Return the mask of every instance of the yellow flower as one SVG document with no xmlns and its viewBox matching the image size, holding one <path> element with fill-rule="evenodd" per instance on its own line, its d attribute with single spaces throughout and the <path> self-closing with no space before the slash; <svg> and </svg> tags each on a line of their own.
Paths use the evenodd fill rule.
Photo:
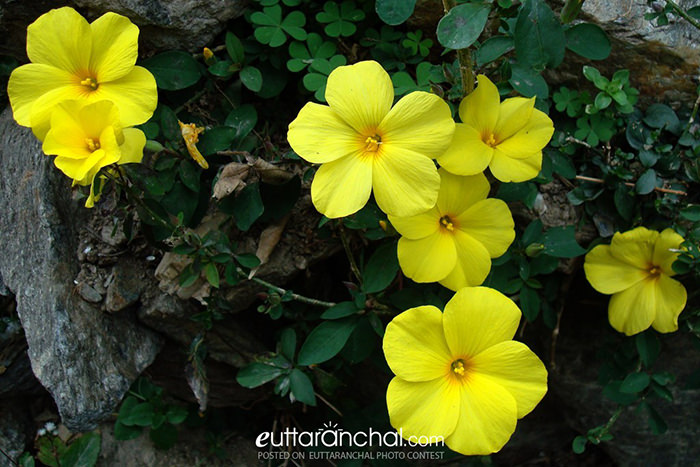
<svg viewBox="0 0 700 467">
<path fill-rule="evenodd" d="M 451 173 L 462 175 L 472 175 L 482 172 L 488 166 L 496 179 L 505 182 L 521 182 L 536 177 L 542 166 L 542 150 L 550 140 L 554 130 L 552 121 L 546 114 L 534 108 L 535 98 L 528 99 L 520 97 L 506 99 L 501 104 L 498 89 L 485 75 L 478 75 L 478 88 L 461 102 L 458 112 L 463 123 L 457 124 L 453 141 L 449 149 L 436 160 Z"/>
<path fill-rule="evenodd" d="M 502 200 L 486 198 L 489 192 L 489 184 L 484 175 L 462 176 L 454 175 L 441 168 L 439 172 L 441 182 L 437 204 L 428 211 L 412 217 L 389 216 L 389 220 L 402 236 L 398 243 L 398 257 L 401 268 L 406 275 L 417 282 L 438 282 L 454 291 L 463 287 L 480 285 L 489 273 L 491 265 L 491 259 L 503 255 L 515 238 L 514 223 L 510 210 Z"/>
<path fill-rule="evenodd" d="M 309 162 L 323 164 L 316 174 L 311 187 L 312 200 L 318 211 L 330 218 L 347 216 L 361 209 L 368 200 L 372 189 L 379 208 L 389 214 L 405 216 L 414 215 L 431 208 L 436 202 L 439 185 L 439 178 L 432 158 L 441 154 L 449 145 L 454 129 L 449 106 L 437 96 L 426 92 L 414 92 L 402 98 L 392 107 L 394 95 L 391 79 L 384 69 L 375 61 L 364 61 L 348 66 L 337 67 L 328 77 L 325 97 L 330 106 L 307 103 L 289 126 L 288 141 L 295 152 Z"/>
<path fill-rule="evenodd" d="M 8 93 L 15 120 L 22 126 L 32 127 L 35 135 L 42 141 L 48 130 L 51 112 L 55 105 L 66 100 L 84 100 L 90 103 L 105 100 L 113 101 L 119 110 L 123 127 L 139 124 L 149 120 L 157 104 L 157 91 L 154 76 L 145 68 L 134 66 L 137 58 L 137 45 L 139 30 L 127 18 L 114 13 L 107 13 L 90 24 L 72 8 L 64 7 L 45 13 L 27 28 L 27 54 L 32 63 L 19 67 L 12 72 L 8 85 Z"/>
<path fill-rule="evenodd" d="M 660 233 L 643 227 L 638 227 L 630 231 L 615 234 L 610 245 L 598 245 L 586 255 L 584 269 L 587 278 L 594 289 L 605 294 L 612 294 L 608 309 L 609 321 L 613 328 L 628 335 L 633 335 L 643 331 L 651 326 L 662 334 L 678 330 L 678 317 L 684 308 L 687 300 L 687 291 L 681 283 L 670 277 L 676 275 L 671 266 L 678 256 L 678 250 L 685 239 L 671 229 L 666 229 Z"/>
<path fill-rule="evenodd" d="M 209 167 L 207 162 L 196 146 L 196 144 L 199 140 L 199 135 L 204 131 L 204 127 L 198 127 L 193 123 L 185 124 L 178 120 L 182 137 L 186 145 L 188 151 L 191 156 L 202 168 L 206 169 Z"/>
<path fill-rule="evenodd" d="M 54 163 L 63 173 L 74 180 L 74 185 L 92 185 L 96 175 L 103 167 L 116 163 L 121 164 L 141 162 L 146 139 L 144 133 L 139 129 L 121 127 L 119 112 L 111 101 L 103 101 L 87 104 L 83 101 L 71 100 L 57 105 L 51 117 L 51 125 L 43 143 L 43 151 L 47 154 L 57 156 Z M 92 207 L 100 191 L 91 189 L 91 194 L 86 203 L 86 207 Z"/>
<path fill-rule="evenodd" d="M 386 360 L 396 377 L 391 380 L 387 392 L 387 404 L 391 423 L 406 439 L 416 441 L 420 436 L 442 437 L 449 448 L 466 455 L 485 455 L 500 450 L 514 432 L 517 420 L 531 412 L 547 392 L 547 371 L 539 359 L 524 343 L 512 341 L 522 314 L 514 302 L 496 290 L 483 287 L 461 288 L 447 304 L 443 313 L 433 306 L 423 306 L 407 310 L 393 319 L 386 328 L 383 345 Z"/>
</svg>

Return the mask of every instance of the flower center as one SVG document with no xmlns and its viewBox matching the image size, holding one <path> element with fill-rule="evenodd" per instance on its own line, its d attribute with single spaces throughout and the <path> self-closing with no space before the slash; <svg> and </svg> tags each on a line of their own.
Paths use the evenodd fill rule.
<svg viewBox="0 0 700 467">
<path fill-rule="evenodd" d="M 441 227 L 446 230 L 451 232 L 454 231 L 454 225 L 451 219 L 448 215 L 444 215 L 446 216 L 441 217 L 439 222 L 440 222 Z"/>
<path fill-rule="evenodd" d="M 91 77 L 88 77 L 81 81 L 80 82 L 81 85 L 89 88 L 92 90 L 96 90 L 99 86 L 97 80 Z"/>
<path fill-rule="evenodd" d="M 466 369 L 464 360 L 460 359 L 456 359 L 458 360 L 453 361 L 451 365 L 452 372 L 459 377 L 464 377 L 465 375 Z"/>
<path fill-rule="evenodd" d="M 97 151 L 95 150 L 100 149 L 100 145 L 99 140 L 96 141 L 91 138 L 86 138 L 86 142 L 88 149 L 92 152 Z"/>
<path fill-rule="evenodd" d="M 368 136 L 366 140 L 365 141 L 366 146 L 365 147 L 365 151 L 368 152 L 377 152 L 382 142 L 381 136 L 380 136 L 376 134 L 372 136 Z"/>
<path fill-rule="evenodd" d="M 497 141 L 493 133 L 489 132 L 489 133 L 482 135 L 482 141 L 487 145 L 491 147 L 493 147 L 497 146 Z"/>
<path fill-rule="evenodd" d="M 652 265 L 648 271 L 651 276 L 653 277 L 657 277 L 661 274 L 661 270 L 660 267 L 653 265 Z"/>
</svg>

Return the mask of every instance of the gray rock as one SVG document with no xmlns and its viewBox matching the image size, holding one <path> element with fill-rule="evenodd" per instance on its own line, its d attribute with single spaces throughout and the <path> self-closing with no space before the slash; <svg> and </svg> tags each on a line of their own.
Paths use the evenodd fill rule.
<svg viewBox="0 0 700 467">
<path fill-rule="evenodd" d="M 32 371 L 27 352 L 27 345 L 21 326 L 17 319 L 0 318 L 0 326 L 4 325 L 5 329 L 0 334 L 0 398 L 40 393 L 44 390 L 38 383 Z"/>
<path fill-rule="evenodd" d="M 86 283 L 80 283 L 77 287 L 77 291 L 80 296 L 88 302 L 93 303 L 97 303 L 101 302 L 103 297 L 97 290 Z"/>
<path fill-rule="evenodd" d="M 107 289 L 105 304 L 106 311 L 113 312 L 121 311 L 134 304 L 138 301 L 145 284 L 143 275 L 144 275 L 143 269 L 136 263 L 132 261 L 124 261 L 115 265 L 113 269 L 113 279 Z"/>
<path fill-rule="evenodd" d="M 0 453 L 0 467 L 13 467 L 17 466 L 17 460 L 25 450 L 29 441 L 27 435 L 28 423 L 27 416 L 22 411 L 15 401 L 9 399 L 0 401 L 0 428 L 0 448 L 10 459 Z"/>
<path fill-rule="evenodd" d="M 53 397 L 64 422 L 71 430 L 80 431 L 92 429 L 98 421 L 110 415 L 134 379 L 155 358 L 161 342 L 153 333 L 122 317 L 105 315 L 96 306 L 81 299 L 74 291 L 73 281 L 79 268 L 75 254 L 78 239 L 77 230 L 84 222 L 87 211 L 80 202 L 71 198 L 70 181 L 54 167 L 50 158 L 42 154 L 39 143 L 28 129 L 17 126 L 7 108 L 0 116 L 0 213 L 0 270 L 6 285 L 16 296 L 18 314 L 26 335 L 29 356 L 34 374 Z"/>
</svg>

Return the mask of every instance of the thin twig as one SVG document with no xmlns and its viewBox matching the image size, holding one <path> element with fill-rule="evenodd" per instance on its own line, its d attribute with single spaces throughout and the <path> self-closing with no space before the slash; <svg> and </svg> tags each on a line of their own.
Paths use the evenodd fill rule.
<svg viewBox="0 0 700 467">
<path fill-rule="evenodd" d="M 237 270 L 240 276 L 264 286 L 265 286 L 273 290 L 282 296 L 286 294 L 289 294 L 293 300 L 313 305 L 330 308 L 336 305 L 336 303 L 319 300 L 303 296 L 292 292 L 277 286 L 257 277 L 248 278 L 248 274 L 241 269 L 239 267 Z"/>
<path fill-rule="evenodd" d="M 314 394 L 332 410 L 336 413 L 341 417 L 343 417 L 343 414 L 333 405 L 317 392 L 315 391 L 314 390 Z"/>
<path fill-rule="evenodd" d="M 683 196 L 687 196 L 687 193 L 683 191 L 663 188 L 658 187 L 654 187 L 654 191 L 659 191 L 657 192 L 679 195 Z M 604 183 L 604 180 L 597 178 L 590 177 L 581 175 L 576 175 L 576 179 L 578 180 L 596 183 Z M 624 182 L 625 186 L 634 187 L 636 183 L 628 182 Z"/>
<path fill-rule="evenodd" d="M 362 276 L 352 253 L 347 235 L 342 223 L 340 223 L 339 226 L 340 239 L 347 257 L 349 261 L 351 270 L 353 274 L 357 280 L 359 284 L 362 284 Z"/>
<path fill-rule="evenodd" d="M 470 49 L 466 48 L 457 50 L 457 55 L 462 82 L 463 96 L 470 94 L 474 89 L 474 83 L 473 66 Z M 444 13 L 447 14 L 452 8 L 456 6 L 456 0 L 443 0 Z"/>
<path fill-rule="evenodd" d="M 196 93 L 189 99 L 180 106 L 175 109 L 174 112 L 176 114 L 180 113 L 181 111 L 185 109 L 185 107 L 192 103 L 197 101 L 198 100 L 207 92 L 206 88 L 202 89 Z"/>
<path fill-rule="evenodd" d="M 683 18 L 696 28 L 700 30 L 700 23 L 696 19 L 691 16 L 673 0 L 665 0 L 665 3 L 673 8 L 674 12 Z"/>
</svg>

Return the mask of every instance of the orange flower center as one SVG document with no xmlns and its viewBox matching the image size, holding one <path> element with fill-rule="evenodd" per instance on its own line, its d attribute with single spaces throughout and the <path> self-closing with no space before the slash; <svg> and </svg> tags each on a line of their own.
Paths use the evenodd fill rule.
<svg viewBox="0 0 700 467">
<path fill-rule="evenodd" d="M 653 265 L 652 265 L 648 271 L 650 275 L 654 277 L 658 277 L 661 273 L 661 268 L 657 266 Z"/>
<path fill-rule="evenodd" d="M 490 132 L 485 133 L 487 134 L 482 134 L 482 141 L 487 145 L 491 147 L 495 147 L 498 143 L 494 134 Z"/>
<path fill-rule="evenodd" d="M 99 86 L 99 85 L 96 79 L 91 77 L 88 77 L 81 81 L 80 82 L 81 85 L 87 87 L 92 90 L 96 90 Z"/>
<path fill-rule="evenodd" d="M 367 137 L 365 141 L 365 152 L 377 152 L 382 142 L 381 136 L 375 133 L 375 135 Z"/>
<path fill-rule="evenodd" d="M 99 140 L 96 141 L 91 138 L 86 138 L 86 144 L 89 150 L 92 152 L 97 151 L 95 150 L 100 149 L 100 145 Z"/>
<path fill-rule="evenodd" d="M 454 231 L 455 225 L 454 227 L 454 223 L 451 218 L 447 215 L 441 217 L 439 221 L 441 228 L 442 228 L 450 232 Z"/>
</svg>

